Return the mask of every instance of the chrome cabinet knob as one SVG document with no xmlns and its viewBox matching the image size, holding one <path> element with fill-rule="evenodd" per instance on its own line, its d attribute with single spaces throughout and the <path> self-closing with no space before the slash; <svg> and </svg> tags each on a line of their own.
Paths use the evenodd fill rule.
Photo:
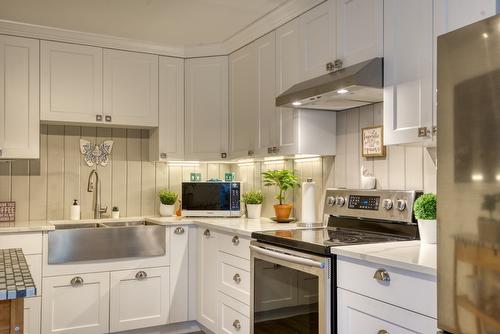
<svg viewBox="0 0 500 334">
<path fill-rule="evenodd" d="M 206 229 L 204 232 L 204 236 L 208 238 L 209 237 L 211 236 L 211 233 L 209 229 Z"/>
<path fill-rule="evenodd" d="M 391 210 L 393 207 L 393 201 L 390 199 L 384 199 L 383 204 L 383 208 L 386 210 Z"/>
<path fill-rule="evenodd" d="M 381 329 L 383 330 L 380 330 L 376 333 L 379 334 L 389 334 L 389 332 L 385 330 Z"/>
<path fill-rule="evenodd" d="M 401 199 L 397 200 L 396 206 L 399 212 L 400 211 L 404 211 L 406 209 L 407 205 L 406 201 Z"/>
<path fill-rule="evenodd" d="M 78 287 L 82 286 L 84 282 L 84 281 L 81 277 L 77 276 L 78 277 L 74 277 L 70 282 L 71 286 L 75 288 Z"/>
<path fill-rule="evenodd" d="M 241 277 L 237 272 L 235 275 L 234 273 L 233 280 L 234 282 L 238 284 L 241 283 Z"/>
<path fill-rule="evenodd" d="M 140 271 L 136 273 L 135 278 L 138 280 L 143 280 L 147 278 L 147 273 L 144 271 Z"/>
<path fill-rule="evenodd" d="M 96 116 L 96 121 L 98 122 L 102 122 L 103 118 L 103 116 L 98 114 Z"/>
<path fill-rule="evenodd" d="M 385 269 L 381 268 L 383 269 L 379 269 L 374 273 L 373 278 L 379 281 L 384 282 L 389 282 L 390 280 L 390 276 L 388 272 Z"/>
<path fill-rule="evenodd" d="M 331 196 L 327 198 L 327 204 L 329 207 L 333 207 L 334 206 L 336 202 L 336 198 L 333 196 Z"/>
<path fill-rule="evenodd" d="M 233 245 L 237 246 L 237 244 L 238 246 L 240 241 L 238 236 L 234 236 L 232 239 L 232 241 Z"/>
<path fill-rule="evenodd" d="M 336 204 L 340 207 L 344 206 L 345 202 L 345 198 L 341 196 L 338 196 L 336 199 Z"/>
<path fill-rule="evenodd" d="M 185 231 L 183 227 L 177 227 L 174 231 L 175 234 L 179 234 L 179 235 L 184 233 Z"/>
<path fill-rule="evenodd" d="M 241 328 L 241 324 L 239 320 L 234 320 L 233 325 L 234 328 L 238 330 L 242 329 Z"/>
</svg>

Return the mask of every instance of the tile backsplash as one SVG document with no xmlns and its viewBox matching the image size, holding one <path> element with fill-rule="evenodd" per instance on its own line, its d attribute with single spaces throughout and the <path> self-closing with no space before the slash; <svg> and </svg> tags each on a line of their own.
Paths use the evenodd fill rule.
<svg viewBox="0 0 500 334">
<path fill-rule="evenodd" d="M 224 179 L 224 172 L 236 172 L 236 179 L 242 182 L 242 190 L 262 189 L 265 196 L 262 214 L 269 218 L 274 215 L 272 206 L 275 202 L 275 189 L 263 186 L 261 172 L 271 169 L 293 168 L 302 183 L 311 176 L 317 185 L 318 218 L 321 216 L 324 189 L 328 187 L 360 188 L 360 168 L 364 165 L 377 179 L 377 187 L 384 189 L 421 189 L 432 192 L 436 192 L 436 168 L 426 149 L 419 146 L 388 146 L 386 158 L 362 158 L 360 151 L 360 128 L 382 124 L 382 104 L 377 104 L 337 113 L 337 155 L 302 161 L 260 162 L 252 164 L 202 163 L 198 166 L 170 166 L 166 163 L 148 161 L 149 131 L 145 130 L 54 125 L 41 125 L 41 147 L 39 160 L 18 160 L 0 163 L 0 201 L 16 200 L 16 221 L 69 219 L 70 207 L 74 199 L 78 199 L 81 205 L 82 218 L 91 218 L 93 194 L 86 191 L 90 169 L 83 160 L 79 150 L 80 137 L 97 144 L 109 139 L 114 141 L 112 157 L 107 167 L 96 167 L 101 181 L 102 205 L 108 207 L 108 215 L 112 206 L 119 206 L 121 216 L 146 216 L 157 215 L 159 203 L 156 194 L 163 187 L 180 193 L 182 181 L 189 181 L 191 172 L 201 172 L 203 180 L 214 178 Z M 288 193 L 288 201 L 294 203 L 294 216 L 300 218 L 301 189 Z"/>
</svg>

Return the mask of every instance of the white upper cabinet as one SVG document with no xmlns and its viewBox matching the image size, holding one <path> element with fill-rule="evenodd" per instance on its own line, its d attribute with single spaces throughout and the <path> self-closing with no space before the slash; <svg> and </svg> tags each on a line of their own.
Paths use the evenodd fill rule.
<svg viewBox="0 0 500 334">
<path fill-rule="evenodd" d="M 433 17 L 433 0 L 412 1 L 408 0 L 384 0 L 384 103 L 383 107 L 384 119 L 384 140 L 386 145 L 427 142 L 431 139 L 432 131 L 434 106 L 433 101 L 433 66 L 434 44 Z"/>
<path fill-rule="evenodd" d="M 28 159 L 39 159 L 39 44 L 37 40 L 0 35 L 0 159 L 13 159 L 17 158 Z"/>
<path fill-rule="evenodd" d="M 40 116 L 42 121 L 92 123 L 103 121 L 102 112 L 102 48 L 64 43 L 41 41 L 41 109 Z"/>
<path fill-rule="evenodd" d="M 113 125 L 141 127 L 154 127 L 158 126 L 158 55 L 104 49 L 103 65 L 104 71 L 103 78 L 104 96 L 104 106 L 103 110 L 105 121 Z"/>
<path fill-rule="evenodd" d="M 295 19 L 278 28 L 276 31 L 276 79 L 277 89 L 276 94 L 279 95 L 301 80 L 300 63 L 299 27 L 298 19 Z"/>
<path fill-rule="evenodd" d="M 300 80 L 304 81 L 321 75 L 327 73 L 326 64 L 333 61 L 337 57 L 336 28 L 336 10 L 335 1 L 331 0 L 323 3 L 305 13 L 298 18 L 298 22 L 300 59 Z"/>
<path fill-rule="evenodd" d="M 271 148 L 277 145 L 278 135 L 278 112 L 275 104 L 276 90 L 276 33 L 273 31 L 254 42 L 257 60 L 257 119 L 258 127 L 257 140 L 255 148 L 256 154 L 260 155 L 267 154 Z"/>
<path fill-rule="evenodd" d="M 383 0 L 337 0 L 337 58 L 343 61 L 343 66 L 353 65 L 376 57 L 383 57 Z"/>
<path fill-rule="evenodd" d="M 224 56 L 216 57 L 186 59 L 185 78 L 186 82 L 185 103 L 185 120 L 186 124 L 185 131 L 185 158 L 191 160 L 217 160 L 227 158 L 228 150 L 228 57 Z"/>
<path fill-rule="evenodd" d="M 257 57 L 255 44 L 252 43 L 241 49 L 233 53 L 229 57 L 229 153 L 231 157 L 238 157 L 253 156 L 255 147 L 257 134 L 258 94 L 258 88 Z"/>
<path fill-rule="evenodd" d="M 157 128 L 151 130 L 150 153 L 150 159 L 154 161 L 181 160 L 184 156 L 184 60 L 179 58 L 163 57 L 159 57 L 159 123 Z"/>
<path fill-rule="evenodd" d="M 497 11 L 496 6 L 497 0 L 476 0 L 472 1 L 468 0 L 435 0 L 435 13 L 437 34 L 440 35 L 454 30 L 495 15 Z"/>
</svg>

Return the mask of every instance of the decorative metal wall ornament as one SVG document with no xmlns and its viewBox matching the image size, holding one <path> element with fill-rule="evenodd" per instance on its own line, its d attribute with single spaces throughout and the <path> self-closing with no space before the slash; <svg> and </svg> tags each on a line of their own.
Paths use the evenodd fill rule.
<svg viewBox="0 0 500 334">
<path fill-rule="evenodd" d="M 80 149 L 81 153 L 84 157 L 85 161 L 90 168 L 96 165 L 106 166 L 108 164 L 110 155 L 111 155 L 113 144 L 112 140 L 105 141 L 101 144 L 94 145 L 90 142 L 86 140 L 80 139 Z"/>
</svg>

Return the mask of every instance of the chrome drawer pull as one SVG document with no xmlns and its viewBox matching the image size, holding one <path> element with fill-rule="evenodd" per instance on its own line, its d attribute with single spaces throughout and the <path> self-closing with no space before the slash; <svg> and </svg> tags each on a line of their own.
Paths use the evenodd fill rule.
<svg viewBox="0 0 500 334">
<path fill-rule="evenodd" d="M 233 281 L 238 284 L 241 282 L 241 277 L 237 272 L 233 277 Z"/>
<path fill-rule="evenodd" d="M 379 334 L 389 334 L 389 332 L 385 330 L 380 330 L 376 333 Z"/>
<path fill-rule="evenodd" d="M 235 320 L 233 323 L 233 327 L 238 330 L 242 329 L 241 328 L 241 324 L 239 320 Z"/>
<path fill-rule="evenodd" d="M 373 278 L 379 281 L 385 282 L 389 282 L 391 280 L 390 277 L 389 273 L 384 269 L 379 269 L 374 273 Z"/>
<path fill-rule="evenodd" d="M 183 227 L 177 227 L 174 231 L 175 234 L 183 234 L 185 231 Z"/>
<path fill-rule="evenodd" d="M 82 286 L 84 282 L 82 278 L 77 276 L 78 277 L 74 277 L 70 282 L 71 286 L 75 288 L 78 287 Z"/>
<path fill-rule="evenodd" d="M 204 232 L 204 236 L 208 238 L 209 237 L 211 236 L 211 233 L 209 229 L 206 229 Z"/>
<path fill-rule="evenodd" d="M 143 280 L 147 278 L 147 273 L 143 271 L 139 271 L 135 276 L 136 279 L 139 280 Z"/>
<path fill-rule="evenodd" d="M 232 239 L 232 241 L 233 245 L 237 246 L 238 245 L 240 241 L 239 242 L 239 238 L 238 236 L 234 236 Z"/>
</svg>

